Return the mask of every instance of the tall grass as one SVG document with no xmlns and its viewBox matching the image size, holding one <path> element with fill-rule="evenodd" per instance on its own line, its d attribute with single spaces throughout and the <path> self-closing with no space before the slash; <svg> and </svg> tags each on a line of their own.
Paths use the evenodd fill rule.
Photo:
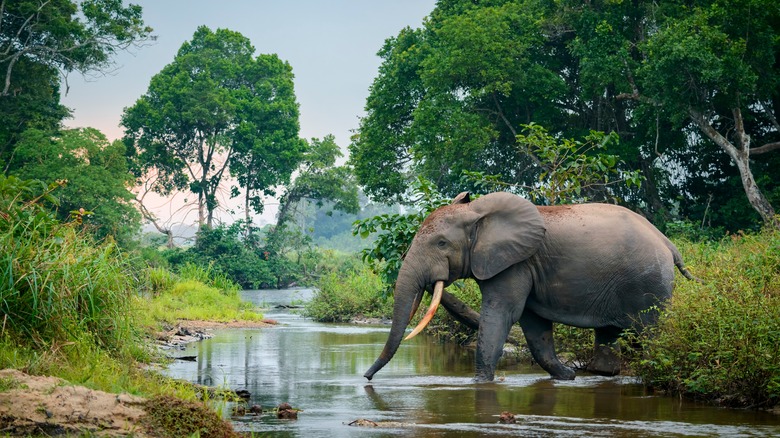
<svg viewBox="0 0 780 438">
<path fill-rule="evenodd" d="M 133 330 L 132 314 L 129 310 L 131 292 L 134 288 L 134 281 L 127 264 L 113 242 L 96 243 L 87 235 L 79 231 L 75 224 L 60 224 L 43 211 L 26 214 L 21 210 L 0 220 L 0 247 L 4 249 L 0 254 L 0 333 L 10 335 L 33 348 L 42 349 L 79 341 L 84 333 L 90 333 L 93 342 L 102 348 L 118 351 L 128 344 L 138 342 L 138 334 Z"/>
<path fill-rule="evenodd" d="M 178 274 L 152 268 L 141 271 L 109 240 L 97 242 L 76 223 L 60 223 L 40 201 L 57 202 L 50 194 L 55 187 L 0 175 L 0 368 L 12 367 L 36 374 L 54 375 L 96 389 L 145 395 L 173 394 L 188 399 L 196 398 L 196 390 L 191 386 L 143 370 L 139 365 L 155 358 L 155 351 L 148 346 L 144 323 L 154 317 L 169 318 L 193 316 L 194 312 L 185 310 L 206 308 L 210 312 L 195 315 L 210 320 L 216 314 L 233 319 L 247 311 L 248 318 L 257 319 L 263 316 L 245 309 L 247 305 L 240 302 L 236 285 L 209 268 L 186 267 Z M 152 297 L 186 303 L 185 309 L 179 314 L 165 306 L 156 304 Z M 146 311 L 153 304 L 157 313 Z"/>
</svg>

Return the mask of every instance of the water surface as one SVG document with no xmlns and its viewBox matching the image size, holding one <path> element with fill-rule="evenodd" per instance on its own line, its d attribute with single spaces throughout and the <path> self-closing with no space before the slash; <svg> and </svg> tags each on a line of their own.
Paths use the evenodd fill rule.
<svg viewBox="0 0 780 438">
<path fill-rule="evenodd" d="M 500 364 L 496 383 L 476 384 L 472 381 L 474 370 L 474 351 L 454 345 L 439 343 L 424 333 L 402 343 L 394 359 L 368 382 L 362 375 L 372 364 L 384 345 L 390 326 L 365 326 L 317 323 L 275 306 L 293 304 L 310 298 L 312 291 L 303 289 L 283 291 L 243 291 L 243 298 L 268 308 L 264 315 L 279 322 L 277 327 L 258 329 L 223 329 L 214 331 L 214 338 L 188 345 L 181 355 L 197 355 L 197 362 L 174 362 L 168 369 L 169 375 L 207 385 L 222 386 L 251 392 L 250 404 L 258 404 L 269 410 L 285 401 L 302 410 L 297 420 L 278 420 L 272 415 L 233 417 L 236 429 L 277 436 L 314 437 L 357 436 L 626 436 L 780 436 L 780 416 L 762 412 L 719 408 L 674 398 L 650 395 L 632 379 L 623 377 L 608 378 L 581 374 L 572 382 L 553 381 L 539 368 L 516 365 Z M 359 419 L 390 423 L 393 427 L 366 428 L 347 425 Z M 499 424 L 499 416 L 504 410 L 516 415 L 516 424 Z"/>
</svg>

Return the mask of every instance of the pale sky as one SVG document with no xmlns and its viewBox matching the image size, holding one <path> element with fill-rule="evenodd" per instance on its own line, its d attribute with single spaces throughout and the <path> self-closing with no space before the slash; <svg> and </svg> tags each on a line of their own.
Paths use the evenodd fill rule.
<svg viewBox="0 0 780 438">
<path fill-rule="evenodd" d="M 142 6 L 144 19 L 158 37 L 152 45 L 121 54 L 116 59 L 118 68 L 109 75 L 86 79 L 72 74 L 68 79 L 69 90 L 62 103 L 73 110 L 73 118 L 66 121 L 68 127 L 95 127 L 111 140 L 121 138 L 123 133 L 119 125 L 123 109 L 132 105 L 147 89 L 151 78 L 173 60 L 182 43 L 190 40 L 198 26 L 205 25 L 212 29 L 225 28 L 239 32 L 250 40 L 255 48 L 255 54 L 274 53 L 291 64 L 295 78 L 295 93 L 300 106 L 300 137 L 308 138 L 333 134 L 345 153 L 352 131 L 358 127 L 359 117 L 363 115 L 369 87 L 376 76 L 381 60 L 376 54 L 387 38 L 396 36 L 403 27 L 419 28 L 435 6 L 435 0 L 223 0 L 134 0 L 129 2 Z M 268 204 L 266 217 L 275 213 L 273 206 Z M 189 215 L 185 222 L 192 223 Z"/>
</svg>

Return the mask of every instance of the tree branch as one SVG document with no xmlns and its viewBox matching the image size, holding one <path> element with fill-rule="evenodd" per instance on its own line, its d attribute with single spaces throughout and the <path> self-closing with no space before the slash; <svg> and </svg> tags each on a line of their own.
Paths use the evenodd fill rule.
<svg viewBox="0 0 780 438">
<path fill-rule="evenodd" d="M 768 143 L 760 147 L 756 148 L 752 148 L 750 152 L 753 155 L 766 153 L 775 150 L 780 149 L 780 142 L 771 142 L 773 143 Z"/>
<path fill-rule="evenodd" d="M 703 133 L 720 147 L 737 163 L 743 160 L 742 155 L 747 151 L 740 151 L 726 138 L 719 133 L 712 125 L 709 121 L 707 121 L 702 113 L 695 109 L 689 107 L 689 115 L 694 123 L 696 124 Z"/>
<path fill-rule="evenodd" d="M 501 119 L 513 135 L 515 137 L 518 135 L 516 130 L 505 115 L 499 103 L 495 93 L 493 93 L 492 96 L 494 104 L 496 108 L 496 113 Z M 532 152 L 528 149 L 527 154 L 538 167 L 544 169 L 545 167 L 539 158 Z"/>
</svg>

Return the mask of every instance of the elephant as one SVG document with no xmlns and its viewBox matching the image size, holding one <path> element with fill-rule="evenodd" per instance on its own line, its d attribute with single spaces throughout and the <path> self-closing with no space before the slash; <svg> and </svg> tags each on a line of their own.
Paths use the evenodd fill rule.
<svg viewBox="0 0 780 438">
<path fill-rule="evenodd" d="M 506 192 L 491 193 L 472 200 L 468 192 L 456 196 L 452 203 L 436 209 L 425 218 L 414 238 L 402 263 L 395 286 L 392 325 L 382 352 L 364 376 L 370 381 L 379 370 L 389 362 L 399 347 L 408 324 L 416 312 L 426 291 L 433 294 L 429 308 L 419 324 L 405 339 L 415 336 L 428 324 L 440 303 L 460 320 L 478 326 L 475 382 L 485 382 L 494 380 L 496 365 L 502 354 L 504 343 L 513 324 L 519 322 L 534 360 L 554 379 L 573 380 L 575 371 L 561 363 L 555 352 L 552 331 L 553 322 L 595 330 L 595 357 L 587 369 L 597 374 L 614 375 L 620 372 L 620 362 L 613 348 L 622 332 L 627 329 L 639 330 L 657 319 L 658 310 L 671 297 L 676 268 L 688 279 L 696 280 L 685 267 L 681 255 L 673 243 L 641 215 L 618 205 L 591 203 L 555 206 L 537 206 L 522 197 Z M 442 289 L 464 277 L 475 279 L 481 291 L 481 315 L 473 311 Z"/>
</svg>

